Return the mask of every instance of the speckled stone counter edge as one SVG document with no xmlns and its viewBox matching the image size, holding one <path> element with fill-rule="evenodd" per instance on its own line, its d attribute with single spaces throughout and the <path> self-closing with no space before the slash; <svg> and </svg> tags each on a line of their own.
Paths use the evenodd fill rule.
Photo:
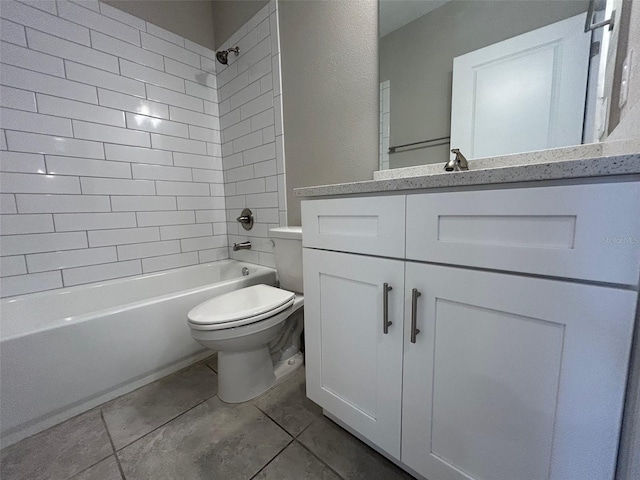
<svg viewBox="0 0 640 480">
<path fill-rule="evenodd" d="M 477 169 L 461 172 L 445 172 L 441 169 L 431 174 L 407 177 L 298 188 L 294 189 L 294 197 L 308 197 L 357 194 L 448 187 L 535 181 L 634 174 L 640 174 L 640 153 L 615 156 L 524 164 Z"/>
</svg>

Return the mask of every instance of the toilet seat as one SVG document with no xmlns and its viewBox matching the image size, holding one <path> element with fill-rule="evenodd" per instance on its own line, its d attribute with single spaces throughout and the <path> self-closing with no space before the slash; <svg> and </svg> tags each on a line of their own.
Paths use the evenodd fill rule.
<svg viewBox="0 0 640 480">
<path fill-rule="evenodd" d="M 296 293 L 270 286 L 260 284 L 233 291 L 213 298 L 193 308 L 187 315 L 190 326 L 198 330 L 216 330 L 233 328 L 253 323 L 275 315 L 293 305 Z"/>
</svg>

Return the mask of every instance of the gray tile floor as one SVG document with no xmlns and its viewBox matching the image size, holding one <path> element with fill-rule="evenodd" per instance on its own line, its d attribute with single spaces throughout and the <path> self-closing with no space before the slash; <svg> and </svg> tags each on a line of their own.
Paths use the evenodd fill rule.
<svg viewBox="0 0 640 480">
<path fill-rule="evenodd" d="M 217 397 L 216 356 L 132 392 L 5 449 L 1 452 L 0 477 L 4 480 L 192 480 L 204 479 L 227 480 L 341 480 L 363 479 L 396 480 L 412 478 L 383 457 L 323 416 L 319 407 L 305 397 L 304 370 L 299 371 L 280 385 L 251 402 L 236 405 L 226 404 Z"/>
</svg>

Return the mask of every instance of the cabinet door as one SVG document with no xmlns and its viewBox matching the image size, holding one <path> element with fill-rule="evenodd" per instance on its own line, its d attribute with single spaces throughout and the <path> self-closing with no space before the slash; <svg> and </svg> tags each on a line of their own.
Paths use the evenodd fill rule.
<svg viewBox="0 0 640 480">
<path fill-rule="evenodd" d="M 448 267 L 407 263 L 406 278 L 402 453 L 403 462 L 430 480 L 472 480 L 613 479 L 636 299 L 636 292 L 618 289 Z M 409 341 L 411 330 L 411 292 L 414 287 L 422 294 L 417 299 L 416 324 L 419 331 L 414 344 Z"/>
<path fill-rule="evenodd" d="M 404 263 L 400 261 L 309 249 L 305 248 L 303 254 L 304 269 L 307 396 L 327 411 L 398 459 L 400 454 L 401 404 L 402 384 L 402 340 Z M 392 323 L 385 334 L 383 328 L 383 286 L 385 282 L 393 288 L 388 293 L 388 318 Z"/>
</svg>

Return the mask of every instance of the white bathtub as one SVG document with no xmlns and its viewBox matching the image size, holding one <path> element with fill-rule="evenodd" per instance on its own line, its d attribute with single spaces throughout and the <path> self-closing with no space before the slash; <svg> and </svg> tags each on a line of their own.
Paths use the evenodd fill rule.
<svg viewBox="0 0 640 480">
<path fill-rule="evenodd" d="M 275 270 L 232 260 L 216 262 L 157 273 L 11 298 L 0 301 L 0 410 L 2 447 L 6 446 L 177 370 L 210 354 L 191 338 L 186 319 L 187 312 L 196 305 L 214 296 L 246 286 L 261 283 L 274 285 L 276 280 Z M 242 276 L 243 266 L 249 269 L 249 275 Z"/>
</svg>

